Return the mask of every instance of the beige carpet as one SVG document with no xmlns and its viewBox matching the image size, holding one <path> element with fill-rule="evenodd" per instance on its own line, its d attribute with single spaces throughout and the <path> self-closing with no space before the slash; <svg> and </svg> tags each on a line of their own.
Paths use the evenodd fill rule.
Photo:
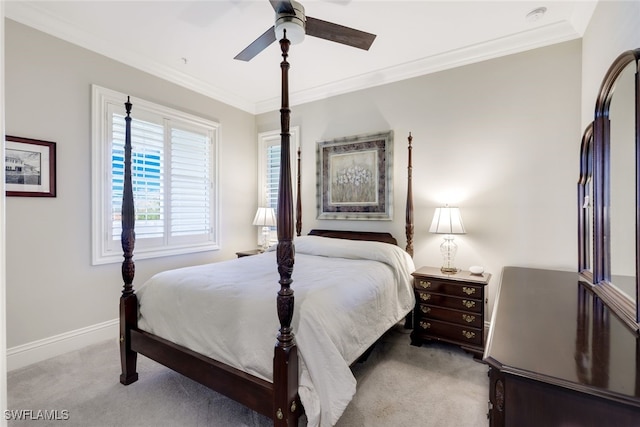
<svg viewBox="0 0 640 427">
<path fill-rule="evenodd" d="M 40 410 L 68 411 L 68 420 L 50 421 L 9 421 L 9 426 L 78 426 L 87 427 L 128 426 L 137 427 L 168 426 L 259 427 L 271 425 L 268 419 L 144 357 L 139 357 L 139 381 L 124 387 L 119 382 L 119 354 L 117 342 L 113 340 L 95 345 L 11 372 L 8 376 L 8 404 L 10 410 L 32 410 L 34 415 Z M 398 326 L 385 335 L 378 343 L 367 361 L 356 365 L 353 370 L 358 382 L 358 391 L 338 423 L 337 427 L 400 427 L 404 426 L 471 427 L 488 427 L 487 412 L 488 388 L 487 366 L 474 361 L 471 356 L 453 346 L 435 343 L 416 347 L 409 345 L 408 331 Z M 307 425 L 303 419 L 300 426 Z"/>
</svg>

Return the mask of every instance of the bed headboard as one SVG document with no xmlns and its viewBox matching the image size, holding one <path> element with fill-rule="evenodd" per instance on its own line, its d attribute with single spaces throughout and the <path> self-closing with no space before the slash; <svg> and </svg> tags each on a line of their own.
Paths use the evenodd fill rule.
<svg viewBox="0 0 640 427">
<path fill-rule="evenodd" d="M 395 245 L 397 245 L 397 240 L 389 233 L 379 232 L 357 231 L 326 230 L 317 229 L 313 229 L 307 234 L 311 235 L 325 237 L 346 239 L 353 240 L 361 240 L 376 241 L 388 243 Z"/>
</svg>

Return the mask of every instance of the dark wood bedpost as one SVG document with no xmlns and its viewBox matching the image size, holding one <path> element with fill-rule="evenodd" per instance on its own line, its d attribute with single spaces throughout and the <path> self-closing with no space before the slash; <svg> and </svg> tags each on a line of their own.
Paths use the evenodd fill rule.
<svg viewBox="0 0 640 427">
<path fill-rule="evenodd" d="M 297 190 L 296 213 L 296 235 L 301 237 L 302 221 L 302 213 L 301 190 L 301 150 L 298 146 L 297 155 Z"/>
<path fill-rule="evenodd" d="M 294 261 L 293 224 L 293 203 L 291 177 L 290 138 L 289 128 L 290 114 L 288 94 L 288 73 L 289 65 L 287 59 L 290 42 L 286 37 L 286 30 L 280 43 L 283 60 L 281 64 L 282 78 L 281 137 L 281 158 L 278 203 L 277 232 L 278 236 L 277 253 L 277 263 L 280 276 L 280 289 L 277 296 L 277 310 L 280 326 L 274 351 L 274 375 L 273 379 L 274 391 L 274 426 L 297 426 L 301 406 L 298 397 L 298 361 L 297 350 L 291 325 L 294 308 L 294 293 L 291 287 Z"/>
<path fill-rule="evenodd" d="M 406 232 L 406 250 L 413 258 L 413 237 L 414 233 L 413 214 L 412 180 L 412 136 L 409 132 L 408 141 L 408 175 L 406 209 L 406 222 L 405 226 Z"/>
<path fill-rule="evenodd" d="M 137 353 L 131 350 L 131 339 L 130 330 L 137 327 L 137 299 L 132 286 L 135 273 L 135 265 L 133 259 L 133 253 L 135 242 L 135 234 L 134 227 L 135 223 L 134 202 L 131 177 L 131 119 L 130 114 L 132 105 L 128 96 L 126 104 L 125 131 L 124 183 L 122 209 L 122 226 L 121 241 L 124 259 L 122 266 L 122 276 L 124 284 L 120 301 L 120 349 L 122 373 L 120 377 L 120 383 L 127 385 L 139 379 L 136 371 Z"/>
<path fill-rule="evenodd" d="M 407 191 L 405 218 L 406 242 L 406 251 L 412 258 L 414 254 L 413 239 L 414 234 L 413 213 L 412 177 L 412 140 L 413 138 L 410 131 L 408 138 L 408 146 Z M 405 329 L 413 329 L 413 313 L 409 313 L 405 319 Z"/>
</svg>

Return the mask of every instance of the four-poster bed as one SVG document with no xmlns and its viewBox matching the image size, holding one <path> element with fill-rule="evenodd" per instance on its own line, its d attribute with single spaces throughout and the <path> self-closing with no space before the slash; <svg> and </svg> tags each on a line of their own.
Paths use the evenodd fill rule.
<svg viewBox="0 0 640 427">
<path fill-rule="evenodd" d="M 411 139 L 409 135 L 409 181 L 406 219 L 407 251 L 398 248 L 396 240 L 388 233 L 312 230 L 309 236 L 301 236 L 300 178 L 298 174 L 296 244 L 294 250 L 292 184 L 289 152 L 288 57 L 289 41 L 285 38 L 280 41 L 282 53 L 281 161 L 277 221 L 278 243 L 276 249 L 256 256 L 159 273 L 135 292 L 133 288 L 134 208 L 131 178 L 131 102 L 126 102 L 125 175 L 122 217 L 123 277 L 124 285 L 120 301 L 120 325 L 121 383 L 127 385 L 137 381 L 136 356 L 140 353 L 271 418 L 276 426 L 296 426 L 301 413 L 306 410 L 309 425 L 333 425 L 355 392 L 355 382 L 348 369 L 380 336 L 409 313 L 414 305 L 411 277 L 414 267 L 408 251 L 412 252 Z M 277 319 L 273 315 L 273 284 L 276 279 L 281 285 L 276 297 Z M 293 269 L 296 256 L 296 290 L 299 300 L 294 313 Z M 255 327 L 256 321 L 264 327 L 275 326 L 266 332 Z M 279 328 L 273 348 L 273 333 L 279 323 Z M 258 301 L 265 294 L 268 302 L 260 305 Z"/>
</svg>

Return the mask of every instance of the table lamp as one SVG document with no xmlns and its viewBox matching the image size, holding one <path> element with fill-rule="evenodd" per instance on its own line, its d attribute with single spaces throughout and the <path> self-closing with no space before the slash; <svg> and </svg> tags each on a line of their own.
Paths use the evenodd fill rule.
<svg viewBox="0 0 640 427">
<path fill-rule="evenodd" d="M 462 221 L 459 208 L 446 205 L 444 207 L 436 208 L 431 226 L 428 232 L 439 234 L 444 234 L 444 240 L 440 247 L 441 253 L 443 257 L 443 264 L 441 268 L 442 272 L 448 274 L 454 274 L 459 271 L 454 265 L 454 261 L 457 250 L 457 246 L 454 240 L 454 234 L 465 234 L 465 230 Z"/>
<path fill-rule="evenodd" d="M 265 251 L 270 247 L 269 243 L 270 227 L 276 225 L 276 218 L 274 208 L 260 207 L 257 210 L 257 211 L 253 221 L 253 225 L 262 226 L 262 234 L 261 251 Z"/>
</svg>

